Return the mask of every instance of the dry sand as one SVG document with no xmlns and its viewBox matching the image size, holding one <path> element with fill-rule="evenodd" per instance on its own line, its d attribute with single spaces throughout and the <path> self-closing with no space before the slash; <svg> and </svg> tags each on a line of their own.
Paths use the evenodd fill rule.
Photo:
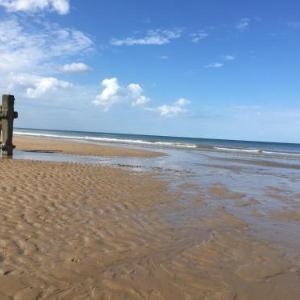
<svg viewBox="0 0 300 300">
<path fill-rule="evenodd" d="M 41 138 L 24 136 L 14 136 L 14 144 L 17 145 L 17 149 L 30 152 L 37 152 L 60 153 L 80 155 L 103 156 L 112 156 L 135 157 L 155 157 L 163 155 L 163 153 L 157 152 L 125 148 L 102 145 L 91 144 L 75 142 L 66 141 L 57 139 Z"/>
<path fill-rule="evenodd" d="M 222 207 L 196 218 L 181 218 L 187 211 L 204 206 L 203 193 L 194 194 L 189 206 L 182 205 L 177 200 L 181 193 L 169 193 L 165 184 L 148 175 L 138 174 L 114 168 L 76 164 L 7 160 L 1 160 L 0 168 L 0 299 L 108 299 L 112 300 L 143 299 L 171 300 L 192 299 L 222 300 L 255 299 L 300 299 L 300 268 L 267 242 L 256 240 L 247 234 L 248 225 Z M 211 189 L 219 198 L 223 193 L 237 201 L 238 196 L 222 186 L 216 186 Z M 182 191 L 193 188 L 187 185 L 181 187 Z"/>
</svg>

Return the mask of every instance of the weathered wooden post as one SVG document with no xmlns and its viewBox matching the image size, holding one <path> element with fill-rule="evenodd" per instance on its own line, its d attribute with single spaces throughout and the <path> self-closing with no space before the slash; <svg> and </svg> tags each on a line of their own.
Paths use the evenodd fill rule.
<svg viewBox="0 0 300 300">
<path fill-rule="evenodd" d="M 7 157 L 9 157 L 13 155 L 13 147 L 14 149 L 13 140 L 13 125 L 14 119 L 18 117 L 18 113 L 14 111 L 14 105 L 15 99 L 13 95 L 3 95 L 2 98 L 2 106 L 0 111 L 0 115 L 1 125 L 0 131 L 2 131 L 2 156 Z"/>
</svg>

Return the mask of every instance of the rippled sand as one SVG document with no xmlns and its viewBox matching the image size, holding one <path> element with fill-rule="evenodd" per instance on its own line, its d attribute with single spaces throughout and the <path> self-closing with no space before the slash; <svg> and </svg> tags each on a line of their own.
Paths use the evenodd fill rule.
<svg viewBox="0 0 300 300">
<path fill-rule="evenodd" d="M 101 166 L 23 161 L 4 160 L 0 162 L 0 187 L 1 191 L 0 234 L 0 299 L 300 299 L 299 271 L 289 260 L 268 244 L 254 240 L 246 235 L 247 224 L 223 209 L 217 209 L 208 216 L 173 221 L 163 217 L 164 211 L 182 213 L 188 209 L 202 206 L 201 195 L 194 195 L 193 200 L 188 207 L 180 205 L 176 200 L 180 195 L 168 193 L 164 184 L 146 175 L 130 174 L 126 171 Z M 217 194 L 222 193 L 223 188 L 217 187 Z M 224 190 L 228 197 L 236 195 Z"/>
</svg>

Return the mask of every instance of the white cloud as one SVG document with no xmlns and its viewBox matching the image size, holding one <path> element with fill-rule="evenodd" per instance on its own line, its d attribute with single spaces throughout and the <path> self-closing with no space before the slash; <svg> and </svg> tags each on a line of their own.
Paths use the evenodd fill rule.
<svg viewBox="0 0 300 300">
<path fill-rule="evenodd" d="M 179 99 L 171 105 L 167 105 L 165 104 L 157 107 L 153 107 L 149 106 L 150 98 L 146 97 L 144 93 L 143 89 L 140 84 L 136 83 L 130 83 L 129 85 L 125 86 L 120 85 L 118 79 L 114 77 L 109 79 L 104 79 L 101 84 L 102 85 L 102 89 L 93 102 L 95 105 L 100 106 L 104 112 L 108 112 L 112 106 L 118 103 L 124 103 L 128 105 L 131 104 L 132 107 L 139 107 L 147 111 L 158 113 L 164 117 L 173 117 L 187 112 L 186 106 L 191 103 L 190 101 L 185 98 L 181 98 Z"/>
<path fill-rule="evenodd" d="M 36 23 L 26 24 L 15 18 L 10 18 L 0 22 L 0 75 L 2 79 L 0 83 L 0 89 L 28 97 L 43 97 L 47 95 L 48 91 L 63 89 L 69 85 L 62 81 L 53 77 L 58 68 L 57 63 L 76 56 L 81 55 L 93 48 L 93 42 L 81 32 L 73 29 L 62 28 L 57 25 L 38 23 L 38 29 L 34 27 Z"/>
<path fill-rule="evenodd" d="M 158 107 L 158 110 L 161 116 L 166 117 L 173 117 L 183 113 L 186 113 L 188 110 L 184 107 L 189 104 L 190 104 L 190 101 L 184 98 L 181 98 L 174 103 L 175 104 L 169 105 L 163 105 Z"/>
<path fill-rule="evenodd" d="M 29 98 L 38 98 L 52 91 L 54 91 L 58 89 L 64 89 L 72 87 L 72 84 L 68 82 L 60 80 L 56 78 L 52 77 L 45 77 L 43 78 L 38 78 L 34 84 L 35 85 L 31 88 L 26 88 L 26 93 Z"/>
<path fill-rule="evenodd" d="M 197 43 L 202 40 L 208 37 L 209 35 L 208 33 L 202 30 L 203 31 L 198 31 L 200 32 L 190 34 L 192 42 L 195 43 Z"/>
<path fill-rule="evenodd" d="M 62 71 L 66 73 L 81 73 L 90 71 L 92 69 L 89 66 L 84 63 L 73 63 L 69 64 L 65 64 L 62 68 Z"/>
<path fill-rule="evenodd" d="M 189 100 L 185 98 L 181 98 L 175 102 L 176 104 L 177 105 L 181 107 L 185 106 L 189 104 L 190 104 L 190 100 Z"/>
<path fill-rule="evenodd" d="M 16 12 L 20 11 L 25 12 L 36 12 L 46 10 L 55 11 L 59 14 L 64 15 L 68 13 L 69 13 L 70 7 L 69 0 L 0 0 L 0 6 L 2 6 L 9 12 Z"/>
<path fill-rule="evenodd" d="M 235 60 L 235 56 L 231 55 L 226 55 L 225 57 L 224 55 L 224 60 L 229 61 L 234 61 Z"/>
<path fill-rule="evenodd" d="M 216 69 L 224 67 L 224 64 L 223 63 L 215 62 L 217 63 L 213 63 L 205 66 L 207 68 L 215 68 Z"/>
<path fill-rule="evenodd" d="M 109 79 L 104 79 L 101 84 L 103 88 L 103 90 L 97 95 L 95 100 L 92 102 L 96 105 L 98 105 L 102 107 L 105 112 L 106 112 L 110 109 L 112 105 L 118 102 L 120 98 L 120 94 L 119 93 L 121 88 L 118 82 L 118 78 L 113 78 Z"/>
<path fill-rule="evenodd" d="M 107 112 L 115 104 L 122 101 L 131 103 L 132 107 L 144 107 L 150 100 L 150 98 L 146 97 L 142 88 L 139 84 L 135 83 L 131 83 L 126 86 L 121 86 L 119 83 L 117 78 L 112 78 L 108 79 L 104 79 L 101 84 L 103 88 L 101 92 L 97 95 L 95 100 L 93 102 L 94 104 L 102 107 L 103 111 Z"/>
<path fill-rule="evenodd" d="M 33 98 L 34 99 L 42 97 L 50 93 L 52 93 L 61 89 L 67 89 L 73 86 L 70 82 L 65 81 L 52 77 L 44 77 L 33 75 L 26 73 L 22 74 L 16 75 L 11 73 L 9 77 L 10 85 L 9 90 L 13 90 L 17 87 L 24 87 L 25 91 L 25 96 L 29 98 Z"/>
<path fill-rule="evenodd" d="M 30 68 L 35 67 L 40 63 L 44 55 L 37 37 L 24 32 L 22 27 L 17 21 L 13 20 L 0 22 L 0 54 L 1 58 L 0 63 L 0 72 L 18 71 L 21 70 L 23 71 Z"/>
<path fill-rule="evenodd" d="M 139 84 L 133 83 L 132 83 L 127 86 L 130 98 L 132 98 L 132 106 L 143 106 L 147 104 L 150 100 L 149 98 L 145 96 L 142 88 Z"/>
<path fill-rule="evenodd" d="M 144 45 L 162 45 L 170 43 L 172 40 L 177 39 L 181 37 L 182 30 L 177 29 L 175 30 L 163 30 L 157 29 L 159 30 L 151 30 L 147 32 L 147 34 L 143 37 L 138 38 L 134 37 L 130 37 L 123 39 L 113 39 L 111 40 L 111 44 L 115 46 L 123 46 Z"/>
<path fill-rule="evenodd" d="M 91 39 L 82 32 L 77 30 L 66 28 L 62 28 L 52 29 L 50 28 L 48 44 L 50 53 L 56 56 L 62 56 L 66 55 L 79 54 L 85 51 L 91 50 L 93 46 Z"/>
<path fill-rule="evenodd" d="M 236 25 L 236 27 L 237 29 L 242 31 L 246 29 L 248 27 L 249 27 L 251 20 L 250 18 L 242 18 Z"/>
</svg>

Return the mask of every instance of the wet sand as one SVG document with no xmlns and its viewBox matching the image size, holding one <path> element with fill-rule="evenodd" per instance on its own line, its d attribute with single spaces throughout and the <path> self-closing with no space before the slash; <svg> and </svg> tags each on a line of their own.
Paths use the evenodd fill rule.
<svg viewBox="0 0 300 300">
<path fill-rule="evenodd" d="M 183 184 L 173 193 L 168 188 L 168 182 L 159 180 L 151 173 L 136 173 L 116 168 L 69 163 L 61 163 L 15 160 L 1 160 L 0 165 L 0 299 L 175 299 L 205 299 L 210 300 L 249 299 L 300 299 L 300 263 L 288 256 L 274 243 L 257 237 L 250 231 L 248 222 L 234 214 L 221 203 L 224 199 L 241 206 L 248 201 L 249 207 L 255 208 L 257 200 L 247 198 L 247 194 L 232 190 L 220 183 L 213 184 L 205 191 L 191 184 Z M 265 192 L 278 194 L 283 192 L 269 189 Z M 283 217 L 274 214 L 274 218 Z"/>
<path fill-rule="evenodd" d="M 102 145 L 74 142 L 76 141 L 68 141 L 56 139 L 42 138 L 32 137 L 14 136 L 14 144 L 16 144 L 18 150 L 29 152 L 52 153 L 61 153 L 79 155 L 106 156 L 114 157 L 112 156 L 133 157 L 155 157 L 163 155 L 163 153 L 159 152 L 150 151 L 127 148 L 117 147 Z"/>
</svg>

